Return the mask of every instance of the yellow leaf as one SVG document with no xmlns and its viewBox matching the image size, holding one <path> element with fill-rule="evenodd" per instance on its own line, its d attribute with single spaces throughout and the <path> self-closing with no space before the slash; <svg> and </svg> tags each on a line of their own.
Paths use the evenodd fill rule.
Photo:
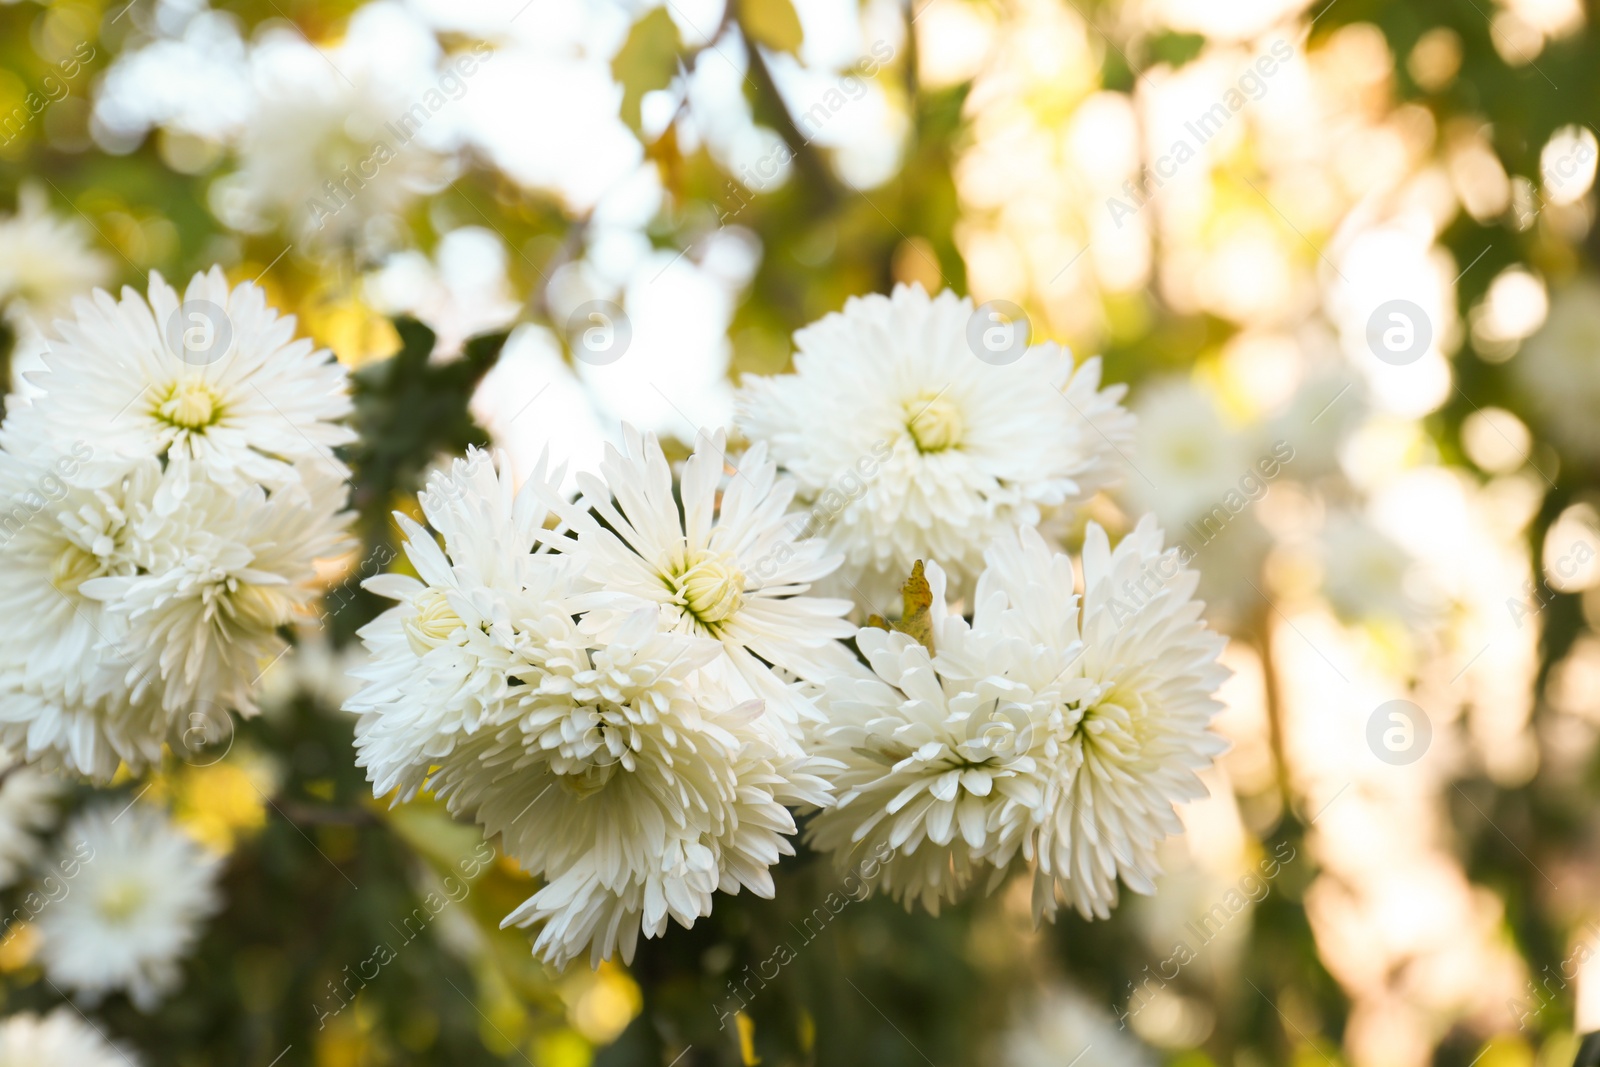
<svg viewBox="0 0 1600 1067">
<path fill-rule="evenodd" d="M 915 639 L 932 654 L 934 650 L 931 621 L 932 592 L 924 572 L 924 562 L 917 560 L 906 582 L 902 586 L 903 613 L 899 620 L 891 622 L 876 614 L 869 615 L 864 627 L 903 633 Z"/>
<path fill-rule="evenodd" d="M 681 43 L 676 25 L 664 8 L 656 8 L 633 25 L 624 44 L 612 60 L 612 73 L 624 90 L 620 117 L 637 133 L 640 129 L 640 101 L 646 92 L 666 88 L 678 71 Z"/>
<path fill-rule="evenodd" d="M 790 0 L 739 0 L 739 23 L 745 33 L 753 40 L 773 50 L 795 53 L 804 39 L 800 21 Z"/>
<path fill-rule="evenodd" d="M 902 588 L 903 616 L 893 628 L 915 639 L 932 654 L 934 650 L 931 621 L 932 592 L 924 573 L 924 563 L 919 559 L 914 565 L 911 575 Z"/>
</svg>

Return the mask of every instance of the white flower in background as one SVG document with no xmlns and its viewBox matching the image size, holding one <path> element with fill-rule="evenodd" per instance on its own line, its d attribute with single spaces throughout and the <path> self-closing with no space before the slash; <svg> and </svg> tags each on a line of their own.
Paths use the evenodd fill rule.
<svg viewBox="0 0 1600 1067">
<path fill-rule="evenodd" d="M 277 222 L 292 239 L 330 243 L 359 240 L 367 223 L 377 217 L 398 215 L 423 195 L 444 188 L 457 172 L 453 151 L 459 138 L 453 106 L 470 84 L 459 74 L 460 57 L 445 71 L 436 38 L 399 4 L 372 3 L 356 11 L 339 47 L 320 49 L 295 32 L 268 31 L 254 47 L 250 60 L 254 99 L 252 113 L 237 135 L 238 169 L 213 196 L 225 224 L 254 229 Z M 469 58 L 475 64 L 493 52 L 481 44 Z"/>
<path fill-rule="evenodd" d="M 1195 554 L 1194 564 L 1198 568 L 1199 580 L 1196 595 L 1206 605 L 1205 614 L 1210 625 L 1226 633 L 1240 632 L 1240 628 L 1251 626 L 1262 611 L 1271 611 L 1259 590 L 1266 589 L 1262 575 L 1263 565 L 1276 544 L 1274 535 L 1262 522 L 1249 497 L 1241 495 L 1223 499 L 1247 502 L 1243 510 L 1219 528 L 1218 521 L 1229 513 L 1227 503 L 1197 518 L 1176 533 L 1174 541 Z"/>
<path fill-rule="evenodd" d="M 198 941 L 201 925 L 222 906 L 216 884 L 221 872 L 221 860 L 207 852 L 160 811 L 142 804 L 103 803 L 81 813 L 62 831 L 63 861 L 78 864 L 71 892 L 41 911 L 36 921 L 41 937 L 39 957 L 48 979 L 93 1005 L 110 992 L 124 990 L 138 1009 L 149 1012 L 181 983 L 181 963 Z"/>
<path fill-rule="evenodd" d="M 819 718 L 811 699 L 772 669 L 818 684 L 858 667 L 839 640 L 853 634 L 856 628 L 842 617 L 852 609 L 850 600 L 813 598 L 805 592 L 839 566 L 840 559 L 821 538 L 795 539 L 806 519 L 789 513 L 794 481 L 779 475 L 759 442 L 735 463 L 726 456 L 723 432 L 702 440 L 682 469 L 677 500 L 671 469 L 655 437 L 624 426 L 625 454 L 608 445 L 599 478 L 580 472 L 581 500 L 574 506 L 554 497 L 548 499 L 578 536 L 575 548 L 564 538 L 552 538 L 552 546 L 575 554 L 585 577 L 607 589 L 659 605 L 663 629 L 716 639 L 723 653 L 708 668 L 740 699 L 764 700 L 766 710 L 797 734 L 800 722 Z M 609 614 L 618 621 L 635 609 L 630 603 Z M 608 616 L 599 612 L 589 620 L 602 623 Z"/>
<path fill-rule="evenodd" d="M 352 643 L 336 648 L 324 629 L 305 629 L 298 633 L 292 654 L 285 657 L 263 675 L 256 694 L 258 704 L 270 719 L 276 711 L 285 711 L 298 698 L 307 697 L 324 706 L 339 707 L 360 689 L 360 684 L 351 672 L 368 660 L 364 646 Z M 354 587 L 348 583 L 342 589 L 349 590 Z"/>
<path fill-rule="evenodd" d="M 1256 458 L 1246 437 L 1226 424 L 1213 397 L 1191 381 L 1174 378 L 1142 388 L 1135 409 L 1137 416 L 1137 439 L 1131 459 L 1137 470 L 1127 478 L 1123 489 L 1137 510 L 1153 513 L 1164 527 L 1175 530 L 1220 504 L 1230 491 L 1237 491 L 1240 477 L 1250 471 Z"/>
<path fill-rule="evenodd" d="M 542 925 L 534 951 L 559 966 L 587 950 L 593 964 L 618 952 L 631 960 L 638 935 L 659 936 L 671 918 L 686 926 L 711 911 L 713 891 L 773 893 L 769 867 L 790 852 L 794 823 L 784 804 L 825 805 L 827 788 L 802 759 L 774 744 L 757 701 L 737 701 L 706 668 L 725 653 L 719 641 L 669 630 L 659 604 L 590 581 L 577 557 L 536 551 L 547 513 L 543 502 L 561 476 L 538 469 L 519 493 L 486 454 L 475 450 L 432 479 L 421 498 L 424 514 L 443 540 L 404 518 L 405 549 L 419 579 L 390 574 L 369 580 L 368 588 L 400 602 L 360 632 L 373 658 L 354 672 L 368 684 L 345 708 L 357 713 L 358 764 L 366 767 L 379 797 L 398 787 L 404 798 L 426 783 L 457 813 L 472 814 L 515 860 L 545 881 L 545 886 L 506 922 Z M 626 605 L 634 609 L 597 627 L 586 616 Z"/>
<path fill-rule="evenodd" d="M 1407 593 L 1407 579 L 1413 569 L 1413 560 L 1403 547 L 1383 533 L 1360 515 L 1339 511 L 1329 515 L 1319 537 L 1317 549 L 1322 569 L 1322 591 L 1340 618 L 1349 621 L 1384 617 L 1403 622 L 1413 622 L 1423 614 L 1423 605 Z"/>
<path fill-rule="evenodd" d="M 483 227 L 469 226 L 453 230 L 440 238 L 432 260 L 421 251 L 409 250 L 390 256 L 381 269 L 365 278 L 363 287 L 375 308 L 390 314 L 409 313 L 435 332 L 434 357 L 443 358 L 458 355 L 467 339 L 505 328 L 518 316 L 522 306 L 513 293 L 507 273 L 507 254 L 504 243 L 496 233 Z"/>
<path fill-rule="evenodd" d="M 1556 443 L 1592 464 L 1600 460 L 1600 372 L 1595 353 L 1600 352 L 1600 281 L 1586 275 L 1553 292 L 1548 315 L 1542 327 L 1526 341 L 1509 366 L 1513 376 L 1528 396 L 1541 421 L 1534 430 L 1546 430 Z"/>
<path fill-rule="evenodd" d="M 1283 409 L 1267 420 L 1256 437 L 1258 451 L 1250 460 L 1258 460 L 1281 440 L 1292 450 L 1292 476 L 1303 481 L 1338 472 L 1339 451 L 1366 417 L 1370 406 L 1364 382 L 1337 369 L 1322 369 L 1306 375 Z"/>
<path fill-rule="evenodd" d="M 78 591 L 101 602 L 120 622 L 117 654 L 111 663 L 136 702 L 155 686 L 167 711 L 174 714 L 197 702 L 217 703 L 249 715 L 256 711 L 252 693 L 261 673 L 287 649 L 277 630 L 306 613 L 322 589 L 314 563 L 348 550 L 345 480 L 324 464 L 302 463 L 295 480 L 269 493 L 255 485 L 240 491 L 187 477 L 185 468 L 169 467 L 153 504 L 140 506 L 132 519 L 135 571 L 84 580 Z"/>
<path fill-rule="evenodd" d="M 6 448 L 19 454 L 44 453 L 52 460 L 78 440 L 92 441 L 96 464 L 114 470 L 132 458 L 153 457 L 197 464 L 215 484 L 239 487 L 252 481 L 271 488 L 294 479 L 296 462 L 315 461 L 344 477 L 346 471 L 330 450 L 354 439 L 352 430 L 335 422 L 351 412 L 345 368 L 307 339 L 294 339 L 295 321 L 267 305 L 264 290 L 249 282 L 231 288 L 220 268 L 194 276 L 182 296 L 152 272 L 148 300 L 126 287 L 119 302 L 103 291 L 74 302 L 75 318 L 56 322 L 59 337 L 41 358 L 45 369 L 28 374 L 34 400 L 10 413 L 4 435 Z"/>
<path fill-rule="evenodd" d="M 45 1016 L 29 1013 L 20 1013 L 0 1019 L 0 1067 L 139 1067 L 141 1061 L 128 1051 L 110 1044 L 101 1032 L 71 1007 L 61 1006 Z"/>
<path fill-rule="evenodd" d="M 1081 500 L 1113 480 L 1118 452 L 1131 442 L 1133 418 L 1118 404 L 1125 387 L 1100 388 L 1100 361 L 1092 358 L 1074 370 L 1070 353 L 1052 344 L 1034 346 L 1009 366 L 981 361 L 967 340 L 974 305 L 947 292 L 931 299 L 920 287 L 897 286 L 891 296 L 872 295 L 848 300 L 844 309 L 796 332 L 795 373 L 748 381 L 738 397 L 739 426 L 754 441 L 765 442 L 773 459 L 799 482 L 801 499 L 820 508 L 828 542 L 847 557 L 837 588 L 859 582 L 858 595 L 875 600 L 894 590 L 916 559 L 937 559 L 961 589 L 981 570 L 984 547 L 1017 526 L 1036 526 L 1044 509 Z"/>
<path fill-rule="evenodd" d="M 4 770 L 0 770 L 0 888 L 15 883 L 20 874 L 38 858 L 42 849 L 39 834 L 51 830 L 58 818 L 57 804 L 64 791 L 64 782 L 35 769 L 5 758 Z"/>
<path fill-rule="evenodd" d="M 475 391 L 469 408 L 474 420 L 488 431 L 497 448 L 504 449 L 519 472 L 542 461 L 565 468 L 567 473 L 561 489 L 568 497 L 577 494 L 575 470 L 596 470 L 608 440 L 607 419 L 596 406 L 596 394 L 574 374 L 560 341 L 550 329 L 532 323 L 521 323 L 512 330 L 492 367 L 486 372 Z"/>
<path fill-rule="evenodd" d="M 45 323 L 65 308 L 70 300 L 105 282 L 111 273 L 109 260 L 90 246 L 87 228 L 78 220 L 55 216 L 49 211 L 48 199 L 41 186 L 26 182 L 19 191 L 17 213 L 0 219 L 0 305 L 13 319 L 25 313 Z"/>
<path fill-rule="evenodd" d="M 1152 1067 L 1156 1060 L 1149 1049 L 1119 1026 L 1109 1014 L 1075 989 L 1064 986 L 1050 986 L 1040 992 L 1001 1037 L 999 1067 L 1061 1067 L 1081 1061 L 1084 1067 Z"/>
<path fill-rule="evenodd" d="M 1158 842 L 1182 830 L 1172 805 L 1205 794 L 1197 775 L 1225 745 L 1207 726 L 1221 706 L 1212 696 L 1227 673 L 1216 661 L 1224 642 L 1200 623 L 1201 604 L 1192 599 L 1197 575 L 1182 568 L 1176 549 L 1162 552 L 1160 531 L 1148 517 L 1112 551 L 1101 528 L 1089 524 L 1084 551 L 1085 594 L 1079 604 L 1070 557 L 1052 553 L 1035 531 L 1026 528 L 993 544 L 978 580 L 971 624 L 944 603 L 944 577 L 936 566 L 926 568 L 933 597 L 932 652 L 906 635 L 863 629 L 856 639 L 879 679 L 841 679 L 828 686 L 821 702 L 829 722 L 816 729 L 816 755 L 844 766 L 830 775 L 838 803 L 812 819 L 807 838 L 847 867 L 856 851 L 886 846 L 895 852 L 874 882 L 909 905 L 914 900 L 935 912 L 985 870 L 992 889 L 1017 853 L 1035 864 L 1035 912 L 1054 916 L 1058 891 L 1084 915 L 1106 916 L 1117 898 L 1117 878 L 1139 892 L 1152 892 Z"/>
</svg>

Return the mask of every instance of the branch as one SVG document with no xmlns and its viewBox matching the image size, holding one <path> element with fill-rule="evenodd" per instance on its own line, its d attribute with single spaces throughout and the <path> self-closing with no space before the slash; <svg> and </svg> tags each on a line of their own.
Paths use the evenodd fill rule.
<svg viewBox="0 0 1600 1067">
<path fill-rule="evenodd" d="M 310 826 L 380 826 L 383 822 L 376 815 L 364 808 L 345 809 L 314 805 L 287 800 L 275 805 L 282 814 L 293 823 Z"/>
<path fill-rule="evenodd" d="M 768 104 L 766 111 L 789 149 L 797 167 L 807 180 L 806 185 L 821 211 L 831 209 L 840 199 L 841 190 L 828 164 L 799 129 L 781 95 L 757 44 L 735 17 L 732 22 L 739 26 L 749 64 L 750 78 L 756 87 L 758 99 L 765 98 Z"/>
</svg>

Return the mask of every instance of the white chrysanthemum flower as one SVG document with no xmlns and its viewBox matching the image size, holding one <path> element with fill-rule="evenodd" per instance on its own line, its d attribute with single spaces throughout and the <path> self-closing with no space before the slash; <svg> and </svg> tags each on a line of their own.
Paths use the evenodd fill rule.
<svg viewBox="0 0 1600 1067">
<path fill-rule="evenodd" d="M 441 85 L 440 48 L 428 28 L 398 4 L 369 4 L 355 13 L 339 47 L 323 49 L 292 32 L 265 33 L 250 55 L 255 107 L 238 137 L 239 171 L 223 181 L 218 205 L 227 223 L 257 228 L 274 221 L 293 239 L 330 243 L 358 239 L 365 224 L 376 216 L 399 213 L 423 194 L 444 188 L 457 172 L 452 150 L 459 137 L 444 88 L 466 91 L 459 75 L 447 86 Z"/>
<path fill-rule="evenodd" d="M 21 454 L 62 454 L 78 439 L 93 442 L 95 464 L 115 468 L 132 459 L 151 457 L 194 462 L 218 485 L 240 486 L 252 482 L 272 487 L 294 479 L 296 463 L 317 462 L 342 475 L 348 474 L 330 450 L 355 438 L 352 430 L 335 422 L 351 412 L 345 369 L 308 339 L 294 339 L 295 321 L 268 307 L 263 290 L 249 282 L 231 288 L 217 267 L 195 276 L 182 296 L 152 272 L 149 300 L 126 287 L 119 302 L 103 291 L 74 301 L 75 318 L 56 321 L 58 335 L 27 382 L 43 394 L 12 412 L 3 435 L 8 449 Z"/>
<path fill-rule="evenodd" d="M 713 891 L 773 893 L 769 867 L 792 850 L 793 821 L 784 804 L 825 805 L 827 790 L 802 758 L 780 749 L 760 726 L 761 704 L 736 701 L 705 668 L 725 653 L 719 641 L 665 629 L 659 604 L 615 590 L 596 589 L 573 556 L 536 551 L 547 512 L 541 501 L 561 477 L 538 470 L 519 494 L 484 453 L 475 451 L 432 480 L 421 500 L 425 516 L 444 542 L 402 517 L 407 554 L 421 580 L 385 574 L 367 586 L 400 602 L 361 631 L 373 659 L 355 672 L 368 685 L 345 706 L 358 714 L 357 750 L 379 796 L 397 787 L 408 797 L 426 782 L 458 813 L 471 813 L 511 856 L 546 883 L 507 923 L 542 925 L 534 951 L 559 966 L 588 949 L 591 961 L 632 956 L 638 935 L 659 936 L 670 918 L 686 926 L 710 911 Z M 595 627 L 585 617 L 598 609 L 613 613 L 626 602 L 633 611 Z"/>
<path fill-rule="evenodd" d="M 135 771 L 160 762 L 163 744 L 173 739 L 175 719 L 162 708 L 158 693 L 130 702 L 126 694 L 108 690 L 111 663 L 91 661 L 80 665 L 81 673 L 97 682 L 94 692 L 69 696 L 70 678 L 63 673 L 53 681 L 29 681 L 13 663 L 0 672 L 0 741 L 26 754 L 28 761 L 53 771 L 65 769 L 103 783 L 112 779 L 122 761 Z"/>
<path fill-rule="evenodd" d="M 1196 774 L 1225 746 L 1207 727 L 1220 705 L 1211 697 L 1227 672 L 1215 663 L 1223 642 L 1199 621 L 1201 605 L 1192 599 L 1196 576 L 1182 568 L 1175 550 L 1162 551 L 1160 530 L 1148 517 L 1112 552 L 1102 529 L 1090 523 L 1084 553 L 1085 592 L 1079 604 L 1070 557 L 1052 553 L 1034 530 L 1025 528 L 992 545 L 977 584 L 971 624 L 944 604 L 944 574 L 929 564 L 933 654 L 907 635 L 864 628 L 856 640 L 878 676 L 875 680 L 840 679 L 828 687 L 821 702 L 829 723 L 816 730 L 817 754 L 845 766 L 832 777 L 839 801 L 812 819 L 807 838 L 846 866 L 857 851 L 894 850 L 873 881 L 898 899 L 936 911 L 984 871 L 992 888 L 1018 853 L 1035 865 L 1035 913 L 1054 915 L 1057 890 L 1084 915 L 1108 916 L 1120 878 L 1141 893 L 1153 890 L 1156 844 L 1181 829 L 1172 805 L 1204 794 Z"/>
<path fill-rule="evenodd" d="M 52 829 L 58 817 L 57 803 L 64 791 L 64 782 L 31 767 L 0 757 L 7 764 L 0 772 L 0 888 L 13 885 L 24 870 L 35 862 L 42 850 L 39 834 Z"/>
<path fill-rule="evenodd" d="M 87 230 L 79 220 L 59 217 L 49 212 L 48 199 L 41 186 L 26 182 L 19 191 L 17 213 L 0 220 L 0 304 L 12 317 L 25 313 L 46 321 L 65 307 L 70 299 L 106 282 L 111 273 L 109 260 L 91 247 Z"/>
<path fill-rule="evenodd" d="M 962 589 L 981 570 L 984 547 L 1017 526 L 1037 526 L 1043 509 L 1083 499 L 1113 480 L 1116 461 L 1132 437 L 1132 418 L 1118 403 L 1126 387 L 1100 388 L 1100 361 L 1091 358 L 1074 370 L 1070 353 L 1052 344 L 1033 346 L 1007 366 L 983 361 L 968 344 L 973 303 L 946 292 L 932 299 L 919 287 L 897 286 L 892 295 L 851 298 L 842 310 L 796 332 L 795 373 L 747 382 L 739 397 L 739 426 L 753 440 L 767 443 L 773 460 L 796 478 L 830 544 L 847 556 L 840 578 L 859 584 L 858 594 L 876 600 L 889 594 L 917 559 L 939 559 Z"/>
<path fill-rule="evenodd" d="M 89 471 L 91 449 L 81 441 L 54 462 L 43 466 L 0 452 L 0 647 L 0 742 L 27 759 L 106 780 L 123 760 L 135 770 L 160 760 L 163 749 L 197 709 L 210 723 L 227 708 L 253 714 L 252 683 L 285 648 L 276 630 L 308 605 L 320 591 L 314 562 L 344 550 L 345 484 L 333 471 L 306 464 L 293 481 L 268 494 L 254 485 L 241 490 L 213 485 L 188 466 L 161 466 L 152 458 L 123 465 L 122 474 L 106 479 L 107 464 Z"/>
<path fill-rule="evenodd" d="M 1359 378 L 1352 380 L 1339 365 L 1319 367 L 1308 374 L 1278 413 L 1266 422 L 1257 436 L 1257 455 L 1251 457 L 1260 468 L 1260 459 L 1281 442 L 1280 454 L 1287 449 L 1293 456 L 1289 472 L 1295 479 L 1308 480 L 1335 473 L 1339 470 L 1339 451 L 1368 416 L 1370 403 L 1367 389 Z"/>
<path fill-rule="evenodd" d="M 550 673 L 504 719 L 511 729 L 481 733 L 442 766 L 433 781 L 459 807 L 473 806 L 490 834 L 500 834 L 507 853 L 546 879 L 546 885 L 505 920 L 508 925 L 543 924 L 534 950 L 560 966 L 587 948 L 594 966 L 617 950 L 631 962 L 638 934 L 662 936 L 669 918 L 686 927 L 711 912 L 713 891 L 773 897 L 770 867 L 792 852 L 794 821 L 785 804 L 825 805 L 827 786 L 806 770 L 806 761 L 778 751 L 755 726 L 762 708 L 754 701 L 738 705 L 701 670 L 720 653 L 715 641 L 660 631 L 654 608 L 637 611 L 607 644 L 552 643 Z M 520 773 L 493 782 L 482 769 L 510 762 Z"/>
<path fill-rule="evenodd" d="M 1083 766 L 1062 785 L 1064 792 L 1040 834 L 1034 901 L 1036 914 L 1054 915 L 1057 890 L 1084 916 L 1106 917 L 1117 898 L 1117 877 L 1137 891 L 1150 894 L 1160 870 L 1154 850 L 1162 840 L 1183 830 L 1173 805 L 1207 795 L 1198 776 L 1228 744 L 1208 727 L 1223 705 L 1213 697 L 1230 672 L 1217 661 L 1227 641 L 1201 622 L 1203 604 L 1193 598 L 1198 578 L 1176 549 L 1163 549 L 1163 533 L 1148 515 L 1112 550 L 1103 529 L 1093 523 L 1087 528 L 1082 556 L 1084 583 L 1081 618 L 1082 672 L 1097 690 L 1084 704 L 1078 735 L 1082 741 Z M 1048 562 L 1048 549 L 1025 530 L 1016 554 L 1007 546 L 994 556 L 1006 572 L 996 582 L 1029 617 L 1038 618 L 1056 594 L 1033 579 Z"/>
<path fill-rule="evenodd" d="M 0 1067 L 139 1067 L 141 1061 L 130 1052 L 109 1042 L 102 1033 L 72 1008 L 63 1006 L 44 1016 L 28 1013 L 19 1013 L 0 1020 Z"/>
<path fill-rule="evenodd" d="M 0 742 L 28 761 L 69 768 L 102 780 L 109 778 L 123 759 L 135 766 L 158 759 L 167 724 L 158 701 L 131 702 L 117 678 L 130 662 L 119 658 L 124 621 L 109 614 L 102 602 L 85 594 L 83 585 L 102 576 L 135 574 L 137 547 L 131 526 L 135 514 L 153 503 L 162 472 L 153 458 L 133 463 L 95 488 L 75 484 L 93 450 L 79 440 L 50 464 L 27 463 L 0 451 L 0 611 Z"/>
<path fill-rule="evenodd" d="M 152 505 L 140 505 L 132 518 L 135 571 L 84 580 L 78 589 L 119 618 L 121 635 L 109 660 L 136 702 L 155 688 L 167 712 L 176 713 L 197 703 L 256 713 L 252 692 L 261 673 L 286 650 L 279 629 L 306 612 L 322 589 L 315 564 L 348 549 L 345 481 L 324 465 L 303 463 L 295 479 L 268 493 L 256 485 L 237 490 L 188 477 L 189 469 L 169 466 Z"/>
<path fill-rule="evenodd" d="M 1524 343 L 1509 365 L 1513 376 L 1530 397 L 1535 412 L 1542 418 L 1542 426 L 1557 443 L 1591 463 L 1600 461 L 1600 419 L 1595 418 L 1600 406 L 1600 375 L 1596 368 L 1595 352 L 1600 351 L 1600 280 L 1584 275 L 1553 292 L 1548 315 L 1542 327 Z"/>
<path fill-rule="evenodd" d="M 788 514 L 795 483 L 779 475 L 760 443 L 734 465 L 726 455 L 723 433 L 703 439 L 683 467 L 676 499 L 672 471 L 654 435 L 642 437 L 630 426 L 624 428 L 626 455 L 608 445 L 599 478 L 583 473 L 577 477 L 583 495 L 575 506 L 553 496 L 549 501 L 578 535 L 576 545 L 564 538 L 551 538 L 552 545 L 578 557 L 584 577 L 606 589 L 660 605 L 663 629 L 716 639 L 723 651 L 708 668 L 741 699 L 757 699 L 793 733 L 802 721 L 818 719 L 813 701 L 770 669 L 818 684 L 859 667 L 839 640 L 851 636 L 856 628 L 842 617 L 852 609 L 851 601 L 806 596 L 811 584 L 827 577 L 842 561 L 821 539 L 795 540 L 802 518 Z"/>
<path fill-rule="evenodd" d="M 69 893 L 41 911 L 36 921 L 41 936 L 40 959 L 49 980 L 71 990 L 92 1005 L 112 991 L 124 990 L 138 1009 L 149 1012 L 181 983 L 181 960 L 195 948 L 201 924 L 222 906 L 217 884 L 222 864 L 175 825 L 164 813 L 145 805 L 100 804 L 78 815 L 63 832 L 64 861 L 78 865 Z"/>
<path fill-rule="evenodd" d="M 1136 442 L 1132 459 L 1137 471 L 1129 476 L 1123 489 L 1136 511 L 1153 513 L 1165 528 L 1175 530 L 1222 507 L 1228 493 L 1238 493 L 1240 477 L 1251 474 L 1257 458 L 1247 437 L 1225 423 L 1215 398 L 1187 379 L 1170 379 L 1141 390 L 1135 409 L 1137 416 Z"/>
<path fill-rule="evenodd" d="M 520 493 L 515 490 L 508 465 L 497 466 L 486 453 L 473 448 L 447 470 L 434 472 L 419 499 L 426 521 L 444 538 L 443 550 L 430 532 L 402 514 L 396 517 L 407 538 L 405 552 L 421 579 L 390 573 L 366 580 L 366 588 L 400 603 L 359 631 L 371 657 L 351 672 L 365 687 L 344 706 L 362 716 L 357 728 L 358 765 L 366 767 L 378 797 L 398 788 L 408 797 L 420 789 L 431 760 L 450 754 L 459 740 L 481 730 L 507 697 L 517 671 L 525 665 L 524 650 L 546 617 L 562 613 L 573 587 L 572 560 L 541 551 L 537 536 L 549 514 L 537 490 L 546 473 L 537 467 Z"/>
<path fill-rule="evenodd" d="M 1036 997 L 1005 1032 L 1001 1039 L 999 1064 L 1003 1067 L 1063 1067 L 1081 1062 L 1084 1067 L 1151 1067 L 1156 1060 L 1149 1049 L 1117 1024 L 1109 1013 L 1095 1005 L 1074 988 L 1059 986 L 1047 988 Z"/>
<path fill-rule="evenodd" d="M 1426 614 L 1423 603 L 1407 592 L 1414 561 L 1404 548 L 1359 514 L 1338 510 L 1329 515 L 1319 537 L 1317 548 L 1322 570 L 1322 591 L 1341 619 L 1352 621 L 1384 617 L 1406 623 L 1416 623 Z"/>
</svg>

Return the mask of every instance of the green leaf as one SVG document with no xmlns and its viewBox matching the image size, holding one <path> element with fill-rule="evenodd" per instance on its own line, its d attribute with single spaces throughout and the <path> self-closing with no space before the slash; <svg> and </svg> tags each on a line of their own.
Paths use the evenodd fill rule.
<svg viewBox="0 0 1600 1067">
<path fill-rule="evenodd" d="M 443 804 L 429 799 L 417 799 L 386 811 L 383 816 L 390 828 L 413 849 L 429 861 L 439 874 L 465 877 L 467 872 L 487 865 L 478 858 L 483 851 L 484 838 L 478 827 L 460 822 L 450 816 Z"/>
<path fill-rule="evenodd" d="M 1164 62 L 1175 68 L 1181 67 L 1193 60 L 1199 55 L 1205 42 L 1204 35 L 1189 33 L 1166 32 L 1153 35 L 1147 39 L 1146 44 L 1150 62 Z"/>
<path fill-rule="evenodd" d="M 802 26 L 790 0 L 739 0 L 739 23 L 747 36 L 769 49 L 792 53 L 797 51 L 803 40 Z"/>
<path fill-rule="evenodd" d="M 645 92 L 666 88 L 678 71 L 682 46 L 677 28 L 664 8 L 656 8 L 633 25 L 625 42 L 612 61 L 612 73 L 624 90 L 620 116 L 636 133 L 641 128 L 640 103 Z"/>
<path fill-rule="evenodd" d="M 488 434 L 473 421 L 468 405 L 480 379 L 494 364 L 508 335 L 501 333 L 469 339 L 460 358 L 437 364 L 430 359 L 435 337 L 427 327 L 412 319 L 398 318 L 393 321 L 403 346 L 398 354 L 360 368 L 351 375 L 355 413 L 352 421 L 360 437 L 348 450 L 353 473 L 353 499 L 368 553 L 383 545 L 393 549 L 389 512 L 405 497 L 421 489 L 422 473 L 439 455 L 457 456 L 470 445 L 488 446 Z M 342 640 L 375 614 L 379 601 L 366 591 L 355 592 L 367 607 L 337 614 L 335 635 Z"/>
</svg>

